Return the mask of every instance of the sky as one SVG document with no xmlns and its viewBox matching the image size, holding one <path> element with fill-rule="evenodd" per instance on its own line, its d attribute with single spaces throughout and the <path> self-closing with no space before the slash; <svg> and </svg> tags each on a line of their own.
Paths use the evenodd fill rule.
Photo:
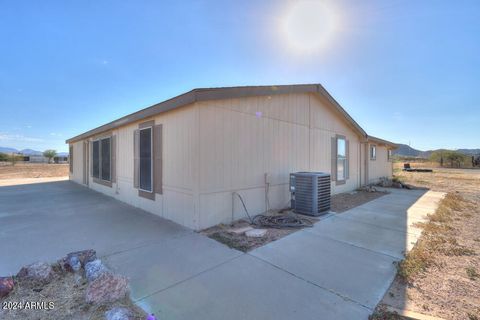
<svg viewBox="0 0 480 320">
<path fill-rule="evenodd" d="M 321 83 L 347 111 L 369 134 L 424 150 L 440 148 L 480 148 L 480 1 L 389 1 L 385 0 L 289 1 L 274 0 L 208 1 L 10 1 L 0 0 L 0 146 L 25 149 L 68 151 L 65 140 L 93 128 L 195 88 L 228 86 Z"/>
</svg>

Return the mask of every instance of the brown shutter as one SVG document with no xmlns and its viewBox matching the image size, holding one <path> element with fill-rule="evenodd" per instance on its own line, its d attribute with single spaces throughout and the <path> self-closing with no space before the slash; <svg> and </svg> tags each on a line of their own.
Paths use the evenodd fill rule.
<svg viewBox="0 0 480 320">
<path fill-rule="evenodd" d="M 331 181 L 336 181 L 337 163 L 337 139 L 334 137 L 332 137 L 331 140 Z"/>
<path fill-rule="evenodd" d="M 82 171 L 83 175 L 83 184 L 86 184 L 87 182 L 87 170 L 86 166 L 87 152 L 87 146 L 85 141 L 82 141 L 83 153 Z"/>
<path fill-rule="evenodd" d="M 134 162 L 134 186 L 135 188 L 139 188 L 139 131 L 138 129 L 134 131 L 133 144 L 134 148 L 133 152 Z"/>
<path fill-rule="evenodd" d="M 88 143 L 89 152 L 88 159 L 88 168 L 89 166 L 90 177 L 93 177 L 93 158 L 92 160 L 93 154 L 93 143 L 90 143 L 90 140 Z"/>
<path fill-rule="evenodd" d="M 111 182 L 114 183 L 116 182 L 116 139 L 116 135 L 112 135 L 111 142 Z"/>
<path fill-rule="evenodd" d="M 73 145 L 70 145 L 69 148 L 69 169 L 70 173 L 73 173 Z"/>
<path fill-rule="evenodd" d="M 153 187 L 154 193 L 162 194 L 163 193 L 162 189 L 162 185 L 163 181 L 162 180 L 163 176 L 162 167 L 162 151 L 163 147 L 162 134 L 162 125 L 161 124 L 153 126 L 153 162 L 154 160 L 153 167 Z"/>
<path fill-rule="evenodd" d="M 346 169 L 346 173 L 345 175 L 346 179 L 349 179 L 350 165 L 349 167 L 350 161 L 350 155 L 349 140 L 346 140 L 346 166 L 345 171 Z"/>
</svg>

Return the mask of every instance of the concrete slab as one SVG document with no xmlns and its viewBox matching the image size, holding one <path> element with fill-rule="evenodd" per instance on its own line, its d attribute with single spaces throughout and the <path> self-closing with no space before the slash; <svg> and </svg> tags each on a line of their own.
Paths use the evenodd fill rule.
<svg viewBox="0 0 480 320">
<path fill-rule="evenodd" d="M 396 269 L 393 262 L 397 260 L 389 256 L 363 249 L 341 242 L 322 237 L 310 232 L 301 231 L 252 251 L 250 254 L 268 262 L 278 267 L 294 274 L 315 284 L 353 300 L 373 309 L 382 298 L 388 288 L 396 273 Z"/>
<path fill-rule="evenodd" d="M 193 233 L 194 232 L 174 223 L 122 203 L 114 199 L 67 181 L 0 188 L 0 200 L 2 204 L 0 211 L 0 252 L 11 252 L 7 259 L 2 259 L 0 266 L 0 275 L 7 275 L 16 273 L 20 267 L 38 260 L 54 261 L 68 252 L 88 248 L 95 248 L 99 256 L 107 255 L 138 247 L 143 245 Z"/>
<path fill-rule="evenodd" d="M 341 218 L 336 216 L 324 220 L 319 223 L 315 224 L 313 228 L 305 229 L 306 231 L 325 237 L 379 253 L 391 256 L 398 259 L 402 259 L 408 244 L 407 233 L 395 230 L 391 228 L 387 229 L 363 222 Z"/>
<path fill-rule="evenodd" d="M 366 209 L 362 207 L 358 207 L 357 209 L 338 216 L 340 218 L 349 219 L 374 225 L 379 227 L 391 229 L 399 231 L 412 233 L 416 235 L 420 235 L 423 229 L 413 226 L 417 222 L 422 221 L 418 219 L 413 219 L 409 217 L 407 211 L 403 210 L 403 212 L 393 213 L 387 210 L 385 211 L 379 211 L 370 209 Z"/>
<path fill-rule="evenodd" d="M 343 299 L 337 295 L 305 281 L 280 269 L 248 255 L 243 255 L 224 264 L 140 301 L 140 305 L 149 311 L 154 313 L 161 319 L 222 319 L 243 319 L 273 319 L 278 320 L 289 319 L 367 319 L 371 311 L 353 302 Z"/>
<path fill-rule="evenodd" d="M 209 238 L 194 233 L 177 238 L 168 239 L 158 243 L 150 244 L 145 246 L 106 257 L 105 262 L 110 268 L 119 273 L 129 277 L 131 285 L 131 296 L 134 301 L 138 300 L 180 282 L 192 277 L 242 254 L 242 252 L 230 249 Z"/>
</svg>

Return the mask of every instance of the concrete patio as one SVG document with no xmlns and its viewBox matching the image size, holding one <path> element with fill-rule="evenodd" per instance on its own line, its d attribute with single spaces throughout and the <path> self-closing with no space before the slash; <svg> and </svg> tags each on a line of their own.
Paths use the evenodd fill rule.
<svg viewBox="0 0 480 320">
<path fill-rule="evenodd" d="M 333 319 L 366 319 L 388 288 L 395 274 L 394 262 L 402 259 L 404 251 L 411 248 L 422 231 L 412 225 L 434 211 L 442 197 L 443 193 L 389 189 L 390 194 L 343 213 L 326 216 L 312 228 L 300 231 L 246 254 L 230 249 L 215 241 L 166 220 L 162 219 L 70 182 L 53 182 L 0 187 L 0 249 L 2 253 L 0 264 L 0 275 L 15 274 L 21 266 L 39 260 L 54 261 L 68 252 L 93 247 L 112 269 L 130 277 L 132 299 L 149 312 L 154 312 L 162 319 Z"/>
</svg>

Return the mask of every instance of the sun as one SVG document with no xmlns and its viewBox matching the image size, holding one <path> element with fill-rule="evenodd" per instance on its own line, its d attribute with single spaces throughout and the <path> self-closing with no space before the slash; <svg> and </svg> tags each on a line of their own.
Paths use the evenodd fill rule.
<svg viewBox="0 0 480 320">
<path fill-rule="evenodd" d="M 299 0 L 291 3 L 287 9 L 285 15 L 282 20 L 282 30 L 283 36 L 289 48 L 298 53 L 304 53 L 308 54 L 317 52 L 329 44 L 333 37 L 337 28 L 337 16 L 330 2 L 318 0 Z"/>
</svg>

